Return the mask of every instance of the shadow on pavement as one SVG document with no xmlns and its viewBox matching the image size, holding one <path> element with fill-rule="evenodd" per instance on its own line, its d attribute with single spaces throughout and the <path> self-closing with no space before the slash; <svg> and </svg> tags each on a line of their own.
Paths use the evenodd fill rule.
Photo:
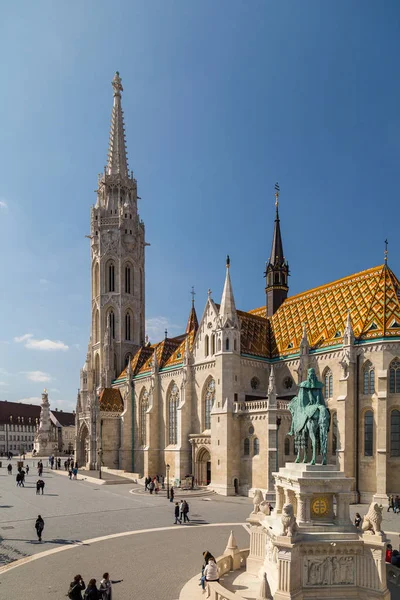
<svg viewBox="0 0 400 600">
<path fill-rule="evenodd" d="M 2 538 L 5 542 L 14 541 L 22 541 L 29 544 L 50 544 L 73 545 L 77 544 L 84 545 L 89 545 L 87 544 L 83 544 L 81 540 L 74 540 L 58 538 L 42 540 L 42 543 L 37 540 L 29 540 L 18 538 Z"/>
</svg>

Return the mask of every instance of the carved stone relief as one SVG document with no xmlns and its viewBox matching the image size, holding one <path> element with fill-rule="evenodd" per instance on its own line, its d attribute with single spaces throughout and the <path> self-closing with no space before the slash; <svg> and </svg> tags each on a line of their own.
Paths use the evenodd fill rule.
<svg viewBox="0 0 400 600">
<path fill-rule="evenodd" d="M 355 565 L 353 556 L 329 556 L 321 559 L 313 558 L 304 558 L 304 585 L 311 586 L 349 585 L 354 585 Z"/>
</svg>

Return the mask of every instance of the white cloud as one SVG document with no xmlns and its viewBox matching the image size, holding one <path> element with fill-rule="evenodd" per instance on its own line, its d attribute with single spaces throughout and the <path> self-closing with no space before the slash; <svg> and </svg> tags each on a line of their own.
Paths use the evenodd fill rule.
<svg viewBox="0 0 400 600">
<path fill-rule="evenodd" d="M 70 348 L 61 341 L 54 341 L 47 339 L 39 340 L 34 338 L 32 334 L 24 334 L 23 336 L 15 337 L 14 340 L 16 343 L 24 342 L 25 348 L 29 349 L 49 351 L 66 351 Z"/>
<path fill-rule="evenodd" d="M 8 205 L 6 201 L 0 199 L 0 209 L 7 209 L 8 207 Z"/>
<path fill-rule="evenodd" d="M 165 329 L 168 333 L 168 337 L 173 337 L 174 334 L 178 334 L 181 329 L 181 327 L 170 323 L 166 317 L 159 316 L 148 319 L 147 318 L 145 322 L 146 334 L 148 335 L 151 342 L 154 343 L 161 341 L 165 336 Z"/>
<path fill-rule="evenodd" d="M 30 381 L 39 382 L 48 382 L 52 380 L 52 377 L 48 374 L 44 372 L 40 371 L 27 371 L 29 372 L 24 372 L 26 376 Z"/>
<path fill-rule="evenodd" d="M 41 285 L 45 285 L 44 286 L 49 284 L 49 281 L 47 279 L 43 278 L 42 277 L 39 281 L 39 282 Z"/>
<path fill-rule="evenodd" d="M 5 382 L 0 381 L 0 386 L 9 386 L 9 384 Z"/>
<path fill-rule="evenodd" d="M 40 405 L 42 400 L 41 397 L 31 397 L 27 398 L 23 398 L 16 401 L 19 402 L 28 404 L 31 404 Z"/>
</svg>

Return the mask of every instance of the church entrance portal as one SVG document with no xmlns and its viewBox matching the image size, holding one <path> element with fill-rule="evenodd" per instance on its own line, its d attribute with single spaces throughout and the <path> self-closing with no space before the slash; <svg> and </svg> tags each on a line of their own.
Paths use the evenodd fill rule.
<svg viewBox="0 0 400 600">
<path fill-rule="evenodd" d="M 89 459 L 89 434 L 88 429 L 86 425 L 81 428 L 80 432 L 77 447 L 78 453 L 77 451 L 78 456 L 76 457 L 77 463 L 78 461 L 79 466 L 87 466 Z"/>
<path fill-rule="evenodd" d="M 211 482 L 211 459 L 209 451 L 205 448 L 201 448 L 198 452 L 197 456 L 196 465 L 196 477 L 198 485 L 203 486 L 209 485 Z"/>
</svg>

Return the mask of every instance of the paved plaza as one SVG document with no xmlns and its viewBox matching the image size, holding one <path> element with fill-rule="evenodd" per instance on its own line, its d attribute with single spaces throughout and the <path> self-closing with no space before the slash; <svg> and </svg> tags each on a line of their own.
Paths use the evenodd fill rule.
<svg viewBox="0 0 400 600">
<path fill-rule="evenodd" d="M 92 576 L 99 580 L 106 569 L 114 579 L 124 579 L 114 590 L 114 600 L 146 598 L 176 600 L 184 583 L 200 571 L 202 552 L 207 549 L 218 555 L 223 552 L 231 529 L 234 531 L 239 547 L 249 547 L 249 535 L 245 524 L 252 507 L 251 499 L 241 497 L 225 498 L 215 495 L 189 498 L 191 523 L 184 525 L 174 525 L 173 506 L 164 496 L 157 496 L 143 493 L 143 488 L 132 483 L 104 485 L 85 480 L 83 471 L 76 482 L 65 476 L 45 468 L 43 479 L 46 484 L 44 496 L 37 496 L 35 486 L 37 475 L 32 460 L 27 461 L 31 469 L 24 488 L 17 488 L 15 479 L 16 463 L 14 459 L 12 476 L 8 475 L 5 466 L 0 471 L 0 598 L 31 597 L 33 591 L 40 590 L 40 598 L 64 599 L 71 577 L 79 571 L 87 582 Z M 385 511 L 383 525 L 395 545 L 399 547 L 400 516 Z M 45 520 L 43 543 L 38 543 L 33 523 L 39 513 Z M 357 511 L 365 515 L 368 506 L 351 506 L 352 516 Z"/>
</svg>

